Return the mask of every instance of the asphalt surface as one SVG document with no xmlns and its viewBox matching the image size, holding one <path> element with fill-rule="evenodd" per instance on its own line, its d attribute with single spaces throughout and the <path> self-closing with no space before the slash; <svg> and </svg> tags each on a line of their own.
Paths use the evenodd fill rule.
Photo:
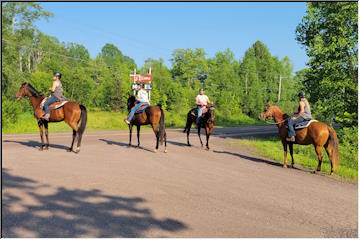
<svg viewBox="0 0 360 240">
<path fill-rule="evenodd" d="M 242 137 L 266 135 L 277 135 L 275 126 L 266 127 L 217 128 L 210 140 L 210 152 L 202 148 L 195 133 L 191 135 L 192 148 L 186 146 L 186 135 L 179 130 L 168 130 L 168 153 L 164 153 L 162 147 L 158 153 L 152 153 L 155 144 L 153 132 L 146 130 L 142 131 L 140 149 L 127 147 L 128 135 L 127 131 L 117 131 L 85 132 L 80 154 L 65 152 L 71 141 L 71 133 L 50 134 L 50 150 L 39 152 L 39 134 L 3 135 L 2 144 L 2 237 L 358 237 L 358 184 L 344 182 L 325 176 L 312 174 L 303 169 L 283 169 L 281 165 L 270 160 L 253 155 L 249 149 L 240 145 L 228 143 Z M 137 142 L 133 133 L 133 145 Z"/>
</svg>

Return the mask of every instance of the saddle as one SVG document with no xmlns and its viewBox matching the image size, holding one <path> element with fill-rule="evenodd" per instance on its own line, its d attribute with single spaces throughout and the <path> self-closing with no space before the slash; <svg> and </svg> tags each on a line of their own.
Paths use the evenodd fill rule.
<svg viewBox="0 0 360 240">
<path fill-rule="evenodd" d="M 54 110 L 60 108 L 69 101 L 65 100 L 63 101 L 58 101 L 51 104 L 50 104 L 49 108 Z M 44 98 L 40 104 L 40 108 L 44 110 L 44 105 L 46 101 L 49 98 L 47 97 L 45 98 Z"/>
<path fill-rule="evenodd" d="M 191 111 L 191 114 L 196 117 L 197 117 L 197 108 L 193 108 Z M 207 107 L 203 109 L 201 117 L 205 117 L 204 116 L 208 111 L 208 107 Z"/>
<path fill-rule="evenodd" d="M 302 122 L 295 125 L 294 128 L 295 130 L 302 129 L 308 127 L 311 123 L 315 122 L 319 122 L 316 120 L 306 120 Z M 288 128 L 288 123 L 287 121 L 286 128 Z"/>
<path fill-rule="evenodd" d="M 135 113 L 135 114 L 139 114 L 144 112 L 146 109 L 146 108 L 150 106 L 149 104 L 145 104 L 141 106 Z"/>
</svg>

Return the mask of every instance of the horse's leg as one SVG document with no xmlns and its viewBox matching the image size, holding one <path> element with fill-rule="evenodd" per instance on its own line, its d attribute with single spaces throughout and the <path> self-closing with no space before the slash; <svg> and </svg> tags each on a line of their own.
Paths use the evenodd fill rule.
<svg viewBox="0 0 360 240">
<path fill-rule="evenodd" d="M 317 154 L 318 158 L 318 165 L 316 171 L 317 172 L 319 172 L 321 170 L 322 158 L 323 158 L 322 153 L 322 146 L 315 146 L 315 150 Z M 315 174 L 315 171 L 314 172 Z"/>
<path fill-rule="evenodd" d="M 157 152 L 159 145 L 159 137 L 160 131 L 157 130 L 158 126 L 158 124 L 152 124 L 152 127 L 156 137 L 156 146 L 154 150 L 154 152 Z"/>
<path fill-rule="evenodd" d="M 328 144 L 328 141 L 324 146 L 330 161 L 331 165 L 331 173 L 329 174 L 333 175 L 334 171 L 335 163 L 333 161 L 333 153 L 332 155 L 333 150 L 331 144 Z"/>
<path fill-rule="evenodd" d="M 70 148 L 66 151 L 71 152 L 72 152 L 74 143 L 75 141 L 77 132 L 74 130 L 73 131 L 73 137 L 72 142 Z"/>
<path fill-rule="evenodd" d="M 44 122 L 45 131 L 46 141 L 45 150 L 48 150 L 49 149 L 49 145 L 48 130 L 48 122 L 46 122 L 48 121 Z"/>
<path fill-rule="evenodd" d="M 132 133 L 132 129 L 133 125 L 131 123 L 129 126 L 129 142 L 128 147 L 131 147 L 131 143 Z"/>
<path fill-rule="evenodd" d="M 286 168 L 287 168 L 287 144 L 286 140 L 284 140 L 282 141 L 284 153 L 284 160 L 283 167 Z"/>
<path fill-rule="evenodd" d="M 210 132 L 208 127 L 205 128 L 206 132 L 206 139 L 207 143 L 206 141 L 206 146 L 208 150 L 210 149 L 209 146 L 209 142 Z"/>
<path fill-rule="evenodd" d="M 165 130 L 164 134 L 165 148 L 164 153 L 167 153 L 167 142 L 166 137 L 167 139 L 166 132 Z"/>
<path fill-rule="evenodd" d="M 293 151 L 293 143 L 289 143 L 289 147 L 291 158 L 291 167 L 294 168 L 294 164 Z"/>
<path fill-rule="evenodd" d="M 198 135 L 200 140 L 201 146 L 202 147 L 203 147 L 203 143 L 201 138 L 201 134 L 200 133 L 201 128 L 199 125 L 198 130 Z"/>
<path fill-rule="evenodd" d="M 137 146 L 139 149 L 140 145 L 140 127 L 142 126 L 138 125 L 137 126 L 137 136 L 138 144 Z"/>
<path fill-rule="evenodd" d="M 40 132 L 41 144 L 41 146 L 39 150 L 42 151 L 44 146 L 43 133 L 43 123 L 39 121 L 38 123 Z"/>
<path fill-rule="evenodd" d="M 189 124 L 186 125 L 187 140 L 187 145 L 190 146 L 191 146 L 190 142 L 189 141 L 189 136 L 191 128 L 192 122 L 191 120 L 188 120 Z"/>
</svg>

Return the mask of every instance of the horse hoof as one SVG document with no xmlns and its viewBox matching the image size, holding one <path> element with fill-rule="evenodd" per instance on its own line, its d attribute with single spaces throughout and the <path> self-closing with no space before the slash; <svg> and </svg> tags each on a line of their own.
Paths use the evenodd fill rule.
<svg viewBox="0 0 360 240">
<path fill-rule="evenodd" d="M 293 163 L 291 166 L 291 168 L 295 168 Z"/>
<path fill-rule="evenodd" d="M 287 168 L 287 164 L 286 166 L 284 163 L 283 168 Z"/>
<path fill-rule="evenodd" d="M 75 151 L 74 151 L 76 154 L 80 152 L 80 147 L 77 147 Z"/>
<path fill-rule="evenodd" d="M 40 150 L 38 151 L 43 151 L 43 147 L 42 147 L 38 149 Z"/>
<path fill-rule="evenodd" d="M 72 148 L 69 148 L 65 151 L 69 152 L 72 152 Z"/>
<path fill-rule="evenodd" d="M 154 149 L 153 152 L 156 153 L 157 153 L 157 149 Z"/>
<path fill-rule="evenodd" d="M 188 143 L 187 146 L 191 147 L 192 145 Z"/>
<path fill-rule="evenodd" d="M 168 152 L 166 148 L 164 151 L 164 153 L 167 153 Z"/>
<path fill-rule="evenodd" d="M 331 172 L 330 175 L 333 176 L 334 174 L 334 172 Z"/>
<path fill-rule="evenodd" d="M 126 147 L 131 148 L 131 145 L 130 144 Z"/>
<path fill-rule="evenodd" d="M 43 149 L 45 150 L 49 150 L 49 147 L 47 146 Z"/>
</svg>

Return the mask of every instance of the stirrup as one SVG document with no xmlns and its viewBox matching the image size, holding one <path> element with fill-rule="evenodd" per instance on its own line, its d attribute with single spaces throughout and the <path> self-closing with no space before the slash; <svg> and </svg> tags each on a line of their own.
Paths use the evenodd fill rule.
<svg viewBox="0 0 360 240">
<path fill-rule="evenodd" d="M 286 141 L 291 142 L 295 142 L 295 136 L 291 136 L 293 137 L 288 137 L 287 136 Z"/>
</svg>

